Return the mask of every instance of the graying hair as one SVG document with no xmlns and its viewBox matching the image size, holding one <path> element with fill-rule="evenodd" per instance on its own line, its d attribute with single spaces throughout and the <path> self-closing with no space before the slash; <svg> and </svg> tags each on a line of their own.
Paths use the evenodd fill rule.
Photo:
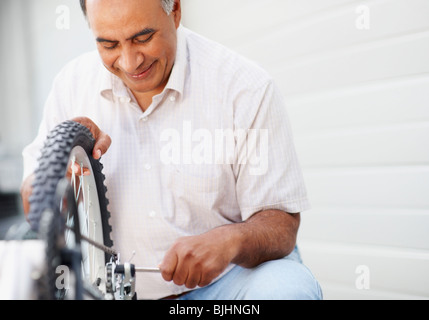
<svg viewBox="0 0 429 320">
<path fill-rule="evenodd" d="M 175 1 L 173 0 L 161 0 L 161 3 L 164 10 L 167 14 L 168 15 L 170 15 L 174 8 Z"/>
<path fill-rule="evenodd" d="M 174 8 L 174 6 L 175 0 L 161 0 L 161 4 L 164 10 L 167 14 L 168 15 L 170 15 Z M 86 0 L 80 0 L 80 4 L 83 12 L 85 16 L 87 15 L 86 4 Z"/>
</svg>

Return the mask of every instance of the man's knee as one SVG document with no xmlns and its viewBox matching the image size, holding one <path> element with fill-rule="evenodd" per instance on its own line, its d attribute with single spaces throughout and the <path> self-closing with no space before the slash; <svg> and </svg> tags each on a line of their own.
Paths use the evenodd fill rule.
<svg viewBox="0 0 429 320">
<path fill-rule="evenodd" d="M 250 300 L 318 300 L 322 299 L 322 294 L 321 289 L 317 281 L 307 267 L 299 262 L 285 258 L 280 260 L 270 261 L 260 265 L 260 266 L 249 271 L 248 280 L 243 288 L 243 299 Z"/>
</svg>

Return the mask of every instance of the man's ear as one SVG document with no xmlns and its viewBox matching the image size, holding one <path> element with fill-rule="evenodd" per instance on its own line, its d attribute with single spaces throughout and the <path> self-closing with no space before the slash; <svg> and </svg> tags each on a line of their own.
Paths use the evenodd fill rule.
<svg viewBox="0 0 429 320">
<path fill-rule="evenodd" d="M 181 0 L 175 0 L 174 7 L 172 13 L 174 17 L 174 21 L 175 23 L 176 29 L 180 26 L 181 18 Z"/>
</svg>

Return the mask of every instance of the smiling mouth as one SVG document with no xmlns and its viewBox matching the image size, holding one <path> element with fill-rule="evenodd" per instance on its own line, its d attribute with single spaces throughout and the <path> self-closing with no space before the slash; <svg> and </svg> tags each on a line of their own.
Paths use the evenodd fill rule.
<svg viewBox="0 0 429 320">
<path fill-rule="evenodd" d="M 154 61 L 152 64 L 145 69 L 141 73 L 137 74 L 124 73 L 131 79 L 134 80 L 142 80 L 148 77 L 153 68 L 153 66 L 155 63 Z"/>
</svg>

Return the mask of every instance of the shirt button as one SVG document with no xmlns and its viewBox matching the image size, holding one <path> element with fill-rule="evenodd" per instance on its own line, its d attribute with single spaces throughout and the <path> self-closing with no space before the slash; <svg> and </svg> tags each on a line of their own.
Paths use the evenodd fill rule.
<svg viewBox="0 0 429 320">
<path fill-rule="evenodd" d="M 156 216 L 156 212 L 154 211 L 150 211 L 149 213 L 149 217 L 154 218 Z"/>
<path fill-rule="evenodd" d="M 173 96 L 171 96 L 170 99 L 171 102 L 175 102 L 176 100 L 177 99 Z"/>
<path fill-rule="evenodd" d="M 148 121 L 148 117 L 146 117 L 142 118 L 143 123 L 144 122 L 147 122 Z"/>
<path fill-rule="evenodd" d="M 144 168 L 147 170 L 150 170 L 152 168 L 150 164 L 145 164 Z"/>
</svg>

